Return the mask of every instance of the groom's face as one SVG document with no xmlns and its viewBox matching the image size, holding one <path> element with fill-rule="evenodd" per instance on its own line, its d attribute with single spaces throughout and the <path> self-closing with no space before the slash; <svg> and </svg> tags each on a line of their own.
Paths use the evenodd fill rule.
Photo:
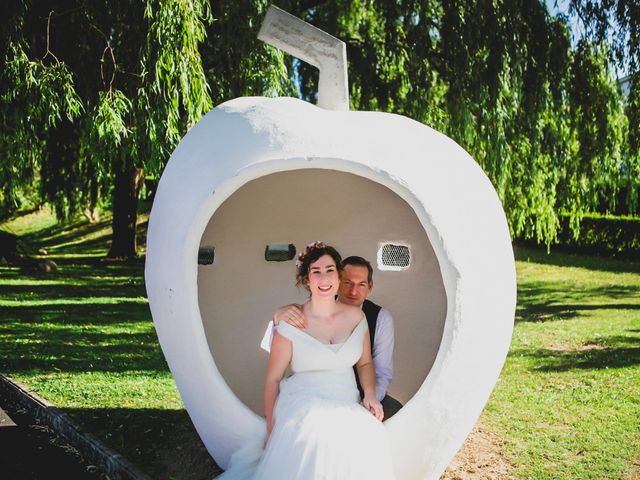
<svg viewBox="0 0 640 480">
<path fill-rule="evenodd" d="M 342 303 L 357 306 L 361 305 L 371 291 L 373 283 L 368 281 L 368 270 L 365 266 L 355 265 L 345 265 L 338 293 L 339 299 Z"/>
</svg>

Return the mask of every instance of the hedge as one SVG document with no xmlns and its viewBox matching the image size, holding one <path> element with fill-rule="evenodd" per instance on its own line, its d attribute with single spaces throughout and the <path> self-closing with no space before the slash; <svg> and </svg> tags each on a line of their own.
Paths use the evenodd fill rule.
<svg viewBox="0 0 640 480">
<path fill-rule="evenodd" d="M 593 214 L 586 215 L 581 221 L 579 238 L 575 239 L 569 225 L 569 215 L 559 215 L 560 225 L 556 244 L 552 244 L 551 249 L 557 248 L 581 253 L 635 259 L 640 260 L 640 217 L 603 215 Z M 535 244 L 535 241 L 516 239 L 516 243 L 527 245 Z"/>
</svg>

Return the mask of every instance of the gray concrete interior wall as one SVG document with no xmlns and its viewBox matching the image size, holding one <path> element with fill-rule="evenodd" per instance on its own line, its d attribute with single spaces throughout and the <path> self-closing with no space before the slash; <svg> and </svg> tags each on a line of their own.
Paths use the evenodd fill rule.
<svg viewBox="0 0 640 480">
<path fill-rule="evenodd" d="M 293 243 L 300 252 L 310 241 L 321 240 L 336 247 L 342 256 L 359 255 L 368 259 L 374 267 L 374 288 L 370 299 L 390 310 L 395 320 L 396 341 L 394 354 L 395 374 L 388 393 L 405 403 L 418 390 L 433 364 L 441 341 L 446 313 L 447 301 L 438 262 L 423 228 L 413 210 L 402 198 L 386 187 L 366 178 L 335 170 L 305 169 L 271 174 L 248 182 L 227 199 L 213 215 L 202 237 L 201 246 L 215 247 L 215 262 L 198 268 L 199 305 L 207 340 L 218 368 L 233 392 L 249 407 L 263 415 L 262 392 L 268 356 L 259 345 L 267 324 L 276 308 L 292 302 L 303 303 L 307 297 L 306 289 L 295 287 L 295 261 L 267 262 L 264 258 L 265 245 L 272 243 Z M 398 272 L 377 270 L 376 255 L 380 242 L 402 242 L 411 246 L 412 263 L 408 270 Z"/>
</svg>

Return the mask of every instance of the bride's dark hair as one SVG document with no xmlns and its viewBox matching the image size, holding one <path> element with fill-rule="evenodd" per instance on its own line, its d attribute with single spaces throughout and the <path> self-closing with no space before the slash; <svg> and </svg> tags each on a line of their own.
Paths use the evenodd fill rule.
<svg viewBox="0 0 640 480">
<path fill-rule="evenodd" d="M 343 269 L 341 256 L 335 248 L 327 245 L 320 241 L 316 241 L 306 247 L 305 251 L 299 254 L 297 263 L 296 284 L 297 286 L 304 285 L 308 290 L 308 278 L 310 266 L 320 258 L 325 255 L 329 255 L 334 261 L 339 275 L 341 278 Z"/>
</svg>

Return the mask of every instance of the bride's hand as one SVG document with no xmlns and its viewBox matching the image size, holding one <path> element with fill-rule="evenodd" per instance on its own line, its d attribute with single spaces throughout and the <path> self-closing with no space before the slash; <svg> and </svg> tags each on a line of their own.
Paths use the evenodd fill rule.
<svg viewBox="0 0 640 480">
<path fill-rule="evenodd" d="M 364 407 L 368 410 L 380 421 L 382 421 L 384 417 L 384 413 L 382 405 L 377 399 L 376 397 L 365 396 L 362 403 Z"/>
</svg>

